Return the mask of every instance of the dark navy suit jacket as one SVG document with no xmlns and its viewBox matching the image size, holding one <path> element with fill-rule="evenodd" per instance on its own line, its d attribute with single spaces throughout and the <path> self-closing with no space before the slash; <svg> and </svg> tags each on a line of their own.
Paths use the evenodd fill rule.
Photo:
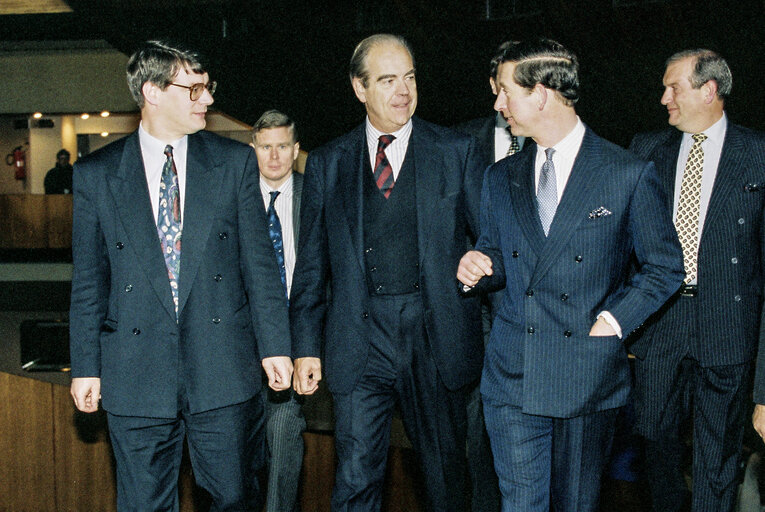
<svg viewBox="0 0 765 512">
<path fill-rule="evenodd" d="M 698 341 L 698 361 L 703 366 L 731 365 L 752 361 L 760 344 L 758 367 L 755 401 L 765 404 L 765 323 L 763 315 L 763 300 L 765 282 L 765 135 L 733 124 L 728 124 L 715 180 L 699 244 L 698 265 L 698 294 L 696 298 L 700 312 L 698 331 L 703 334 Z M 637 135 L 629 148 L 638 155 L 655 163 L 666 198 L 663 208 L 671 213 L 674 194 L 677 162 L 682 137 L 680 130 L 669 128 L 662 131 Z M 672 343 L 676 337 L 668 336 L 662 320 L 668 311 L 667 306 L 650 318 L 644 331 L 630 348 L 640 358 L 649 357 L 653 348 L 660 351 L 665 344 Z"/>
<path fill-rule="evenodd" d="M 369 348 L 368 331 L 370 294 L 366 283 L 362 213 L 362 178 L 368 156 L 365 128 L 364 123 L 349 133 L 310 153 L 306 164 L 298 257 L 290 301 L 294 357 L 323 357 L 323 373 L 332 392 L 347 393 L 352 389 L 364 368 Z M 419 263 L 420 274 L 419 291 L 422 296 L 427 337 L 441 378 L 449 389 L 456 389 L 478 378 L 483 353 L 480 332 L 480 310 L 476 299 L 459 295 L 455 282 L 458 263 L 465 251 L 467 234 L 476 228 L 482 168 L 474 147 L 474 139 L 413 117 L 413 128 L 406 157 L 413 160 L 415 176 Z M 330 284 L 331 299 L 327 300 L 326 282 Z"/>
<path fill-rule="evenodd" d="M 491 257 L 495 275 L 481 280 L 478 285 L 490 287 L 506 282 L 486 353 L 481 389 L 484 400 L 520 406 L 525 413 L 554 417 L 572 417 L 624 405 L 631 385 L 625 345 L 618 337 L 589 337 L 589 331 L 601 311 L 609 311 L 618 321 L 625 337 L 661 306 L 680 285 L 683 278 L 682 253 L 669 215 L 662 207 L 666 202 L 653 166 L 587 130 L 549 232 L 545 238 L 536 206 L 534 172 L 535 146 L 490 166 L 484 179 L 481 208 L 481 236 L 475 248 Z M 629 279 L 628 268 L 633 257 L 641 270 Z"/>
<path fill-rule="evenodd" d="M 179 317 L 177 322 L 171 292 L 151 206 L 137 131 L 78 161 L 74 175 L 73 276 L 70 318 L 72 377 L 100 377 L 103 408 L 116 415 L 176 418 L 180 393 L 185 393 L 192 414 L 242 402 L 257 394 L 261 385 L 260 360 L 265 357 L 291 355 L 287 307 L 274 253 L 268 234 L 256 160 L 251 147 L 204 131 L 189 136 L 179 289 Z"/>
</svg>

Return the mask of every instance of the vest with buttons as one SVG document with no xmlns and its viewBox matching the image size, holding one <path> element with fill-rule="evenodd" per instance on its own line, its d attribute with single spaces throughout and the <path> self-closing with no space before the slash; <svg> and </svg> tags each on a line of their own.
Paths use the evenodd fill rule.
<svg viewBox="0 0 765 512">
<path fill-rule="evenodd" d="M 415 179 L 415 172 L 410 146 L 389 198 L 385 198 L 374 181 L 369 158 L 364 158 L 365 166 L 363 174 L 363 220 L 365 269 L 367 282 L 371 295 L 395 295 L 416 292 L 419 287 L 419 262 L 417 227 Z"/>
</svg>

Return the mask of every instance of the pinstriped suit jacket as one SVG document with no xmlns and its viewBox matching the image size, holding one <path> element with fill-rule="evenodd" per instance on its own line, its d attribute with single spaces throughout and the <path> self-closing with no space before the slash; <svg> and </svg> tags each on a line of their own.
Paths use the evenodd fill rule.
<svg viewBox="0 0 765 512">
<path fill-rule="evenodd" d="M 495 275 L 478 283 L 489 287 L 504 279 L 506 283 L 486 352 L 481 388 L 483 399 L 520 406 L 526 413 L 554 417 L 571 417 L 624 405 L 629 391 L 630 379 L 625 346 L 617 337 L 589 337 L 589 331 L 598 313 L 606 309 L 618 320 L 625 336 L 633 331 L 678 288 L 683 278 L 681 250 L 669 215 L 662 207 L 666 202 L 652 166 L 587 130 L 547 238 L 539 220 L 535 198 L 534 169 L 535 150 L 524 151 L 496 163 L 486 171 L 481 202 L 481 235 L 476 248 L 491 257 Z M 628 269 L 632 257 L 640 263 L 640 271 L 629 280 Z M 598 216 L 592 212 L 608 210 L 608 214 Z"/>
<path fill-rule="evenodd" d="M 716 177 L 699 245 L 698 274 L 698 300 L 701 312 L 699 330 L 703 335 L 698 344 L 698 356 L 701 366 L 738 364 L 753 360 L 758 346 L 765 338 L 763 315 L 763 292 L 765 268 L 765 141 L 765 135 L 733 124 L 728 125 Z M 674 194 L 677 160 L 683 132 L 670 128 L 659 132 L 636 135 L 630 147 L 638 156 L 654 161 L 666 196 L 665 209 L 671 213 Z M 650 318 L 645 330 L 630 348 L 640 358 L 650 356 L 650 348 L 673 342 L 674 338 L 663 327 L 672 312 L 668 305 Z M 760 403 L 765 403 L 765 372 L 760 371 L 755 390 Z M 760 350 L 759 367 L 765 366 L 765 350 Z"/>
</svg>

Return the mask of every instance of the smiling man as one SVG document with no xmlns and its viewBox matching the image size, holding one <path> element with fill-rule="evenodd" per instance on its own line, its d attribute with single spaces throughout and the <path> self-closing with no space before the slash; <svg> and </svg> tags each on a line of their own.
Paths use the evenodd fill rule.
<svg viewBox="0 0 765 512">
<path fill-rule="evenodd" d="M 277 391 L 290 387 L 292 370 L 287 305 L 259 191 L 256 158 L 248 146 L 205 132 L 205 116 L 215 90 L 197 53 L 152 40 L 130 57 L 127 68 L 128 86 L 142 113 L 138 131 L 76 162 L 74 174 L 73 276 L 70 318 L 72 394 L 76 407 L 83 412 L 96 412 L 102 397 L 116 462 L 118 509 L 122 511 L 178 510 L 177 484 L 184 437 L 188 444 L 196 482 L 211 494 L 215 510 L 260 510 L 261 502 L 256 473 L 263 463 L 263 404 L 261 398 L 261 361 L 271 387 Z"/>
<path fill-rule="evenodd" d="M 663 79 L 664 91 L 659 101 L 667 108 L 669 128 L 636 136 L 630 148 L 639 156 L 654 162 L 669 200 L 662 207 L 673 216 L 683 250 L 686 279 L 681 289 L 646 325 L 645 330 L 630 348 L 635 355 L 637 431 L 646 438 L 646 471 L 655 511 L 670 512 L 690 509 L 697 512 L 732 510 L 736 499 L 738 467 L 748 402 L 751 363 L 759 349 L 754 395 L 756 404 L 765 404 L 765 338 L 763 308 L 765 274 L 765 136 L 729 122 L 724 107 L 732 89 L 732 75 L 726 62 L 718 53 L 705 49 L 681 51 L 668 59 Z M 690 417 L 693 427 L 693 463 L 692 492 L 690 496 L 682 470 L 683 442 L 680 427 Z M 765 405 L 756 405 L 753 425 L 761 436 L 765 433 Z"/>
<path fill-rule="evenodd" d="M 502 496 L 502 512 L 547 512 L 581 512 L 598 510 L 601 475 L 608 456 L 618 408 L 625 404 L 631 386 L 625 339 L 678 288 L 683 277 L 680 250 L 668 213 L 660 210 L 665 201 L 653 165 L 602 139 L 582 123 L 574 108 L 580 94 L 577 56 L 555 41 L 544 39 L 506 45 L 499 62 L 495 108 L 505 116 L 514 134 L 527 137 L 527 148 L 492 165 L 486 172 L 481 201 L 481 235 L 474 251 L 467 252 L 460 262 L 458 276 L 463 285 L 491 290 L 504 287 L 492 328 L 481 381 L 484 411 Z M 629 272 L 633 263 L 640 270 L 631 277 Z"/>
<path fill-rule="evenodd" d="M 336 423 L 335 438 L 338 463 L 332 502 L 333 511 L 380 511 L 393 410 L 398 403 L 406 432 L 418 455 L 425 482 L 427 509 L 440 512 L 464 510 L 465 385 L 477 379 L 482 361 L 478 299 L 459 296 L 453 279 L 468 236 L 476 232 L 478 198 L 482 169 L 471 138 L 412 117 L 418 101 L 414 59 L 406 41 L 396 35 L 378 34 L 363 40 L 356 48 L 350 63 L 351 85 L 367 111 L 367 120 L 350 133 L 308 154 L 301 217 L 301 233 L 290 307 L 296 373 L 293 385 L 298 392 L 312 394 L 324 374 L 334 399 Z"/>
</svg>

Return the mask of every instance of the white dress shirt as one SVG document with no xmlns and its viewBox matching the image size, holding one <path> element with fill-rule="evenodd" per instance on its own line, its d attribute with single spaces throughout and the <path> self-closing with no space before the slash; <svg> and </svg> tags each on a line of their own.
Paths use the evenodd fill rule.
<svg viewBox="0 0 765 512">
<path fill-rule="evenodd" d="M 395 138 L 391 144 L 385 149 L 386 156 L 392 168 L 394 183 L 397 178 L 403 164 L 412 130 L 412 122 L 411 118 L 402 128 L 395 132 L 391 133 Z M 371 167 L 374 172 L 377 149 L 379 141 L 379 137 L 385 133 L 378 130 L 372 125 L 367 116 L 366 123 L 366 134 Z"/>
<path fill-rule="evenodd" d="M 727 119 L 725 113 L 715 124 L 702 132 L 708 137 L 702 143 L 702 148 L 704 152 L 704 158 L 700 196 L 699 224 L 698 229 L 700 241 L 718 167 L 727 127 Z M 682 181 L 689 153 L 694 142 L 691 133 L 684 133 L 682 139 L 677 162 L 673 207 L 673 222 L 676 222 L 678 205 L 680 197 Z M 697 285 L 697 279 L 687 284 Z"/>
<path fill-rule="evenodd" d="M 138 130 L 139 140 L 145 172 L 155 224 L 157 223 L 159 204 L 159 191 L 163 168 L 166 160 L 164 153 L 166 143 L 154 137 L 144 130 L 141 123 Z M 181 224 L 185 218 L 184 212 L 185 202 L 186 167 L 188 143 L 188 135 L 169 144 L 173 147 L 173 157 L 177 171 L 180 196 L 181 216 Z"/>
<path fill-rule="evenodd" d="M 271 200 L 270 192 L 275 191 L 280 192 L 275 201 L 274 207 L 279 218 L 282 231 L 283 250 L 284 252 L 287 295 L 289 297 L 296 258 L 296 253 L 294 232 L 293 225 L 293 179 L 291 175 L 278 189 L 273 189 L 262 179 L 260 179 L 260 189 L 264 203 L 265 210 L 267 211 Z"/>
</svg>

